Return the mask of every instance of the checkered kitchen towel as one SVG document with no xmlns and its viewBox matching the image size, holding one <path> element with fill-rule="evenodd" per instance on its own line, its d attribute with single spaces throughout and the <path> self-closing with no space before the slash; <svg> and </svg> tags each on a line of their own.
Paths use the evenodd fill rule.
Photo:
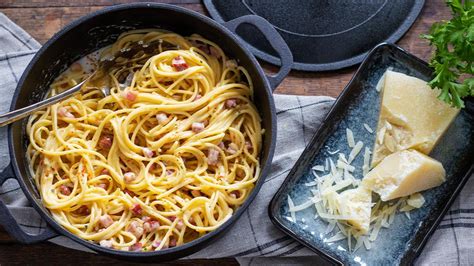
<svg viewBox="0 0 474 266">
<path fill-rule="evenodd" d="M 203 250 L 188 257 L 191 258 L 212 258 L 235 257 L 244 265 L 260 265 L 317 264 L 320 260 L 315 254 L 274 227 L 266 214 L 269 202 L 322 120 L 333 102 L 332 98 L 319 96 L 309 97 L 282 95 L 275 95 L 278 120 L 278 134 L 276 151 L 271 172 L 254 202 L 225 236 Z M 424 265 L 474 264 L 474 179 L 470 180 L 429 242 L 417 263 Z M 7 112 L 17 82 L 24 69 L 40 45 L 25 32 L 0 13 L 0 96 L 0 113 Z M 15 180 L 9 180 L 0 189 L 0 199 L 7 204 L 19 223 L 29 232 L 37 233 L 45 224 L 29 204 Z M 9 164 L 9 160 L 5 128 L 0 128 L 0 170 Z M 90 251 L 65 237 L 60 236 L 50 240 L 56 244 L 80 250 Z"/>
</svg>

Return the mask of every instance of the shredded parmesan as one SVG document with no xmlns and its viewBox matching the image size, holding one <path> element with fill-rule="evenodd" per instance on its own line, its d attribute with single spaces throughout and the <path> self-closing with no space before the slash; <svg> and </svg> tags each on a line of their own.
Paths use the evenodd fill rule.
<svg viewBox="0 0 474 266">
<path fill-rule="evenodd" d="M 295 206 L 294 204 L 291 208 L 290 206 L 289 210 L 291 212 L 295 212 L 303 210 L 311 206 L 320 201 L 320 198 L 316 196 L 309 199 L 309 200 L 305 202 L 300 205 Z"/>
<path fill-rule="evenodd" d="M 339 160 L 338 161 L 336 166 L 341 169 L 344 170 L 348 170 L 346 171 L 353 172 L 355 169 L 355 167 L 344 162 L 345 161 Z"/>
<path fill-rule="evenodd" d="M 368 124 L 364 123 L 363 125 L 366 130 L 370 133 L 372 134 L 374 131 L 373 130 Z"/>
<path fill-rule="evenodd" d="M 352 130 L 348 128 L 346 128 L 346 134 L 347 140 L 349 147 L 353 148 L 355 144 L 355 142 Z"/>
<path fill-rule="evenodd" d="M 363 176 L 366 176 L 370 169 L 370 162 L 371 152 L 369 148 L 367 147 L 366 146 L 364 152 L 364 156 L 363 169 L 362 167 L 363 172 Z"/>
<path fill-rule="evenodd" d="M 418 193 L 395 201 L 386 202 L 378 201 L 374 203 L 370 202 L 370 198 L 366 201 L 360 198 L 347 197 L 347 193 L 351 193 L 360 186 L 361 180 L 353 176 L 357 169 L 352 163 L 364 147 L 362 171 L 364 177 L 370 170 L 371 151 L 369 147 L 365 147 L 362 141 L 355 142 L 352 129 L 346 128 L 347 143 L 351 149 L 348 158 L 337 150 L 331 152 L 326 145 L 327 151 L 330 155 L 339 154 L 336 163 L 329 156 L 325 160 L 324 165 L 316 165 L 312 167 L 312 172 L 315 177 L 313 181 L 304 184 L 312 189 L 310 190 L 313 196 L 296 206 L 288 195 L 288 203 L 291 219 L 296 222 L 296 212 L 315 207 L 314 219 L 320 219 L 328 223 L 323 235 L 333 235 L 323 241 L 328 243 L 340 241 L 346 239 L 349 251 L 355 252 L 363 246 L 368 250 L 372 248 L 372 243 L 378 238 L 380 231 L 390 227 L 394 223 L 396 213 L 403 213 L 410 220 L 410 211 L 421 207 L 425 201 L 422 195 Z M 376 136 L 378 142 L 383 143 L 386 131 L 391 129 L 391 124 L 384 124 Z M 370 126 L 364 123 L 364 128 L 370 133 L 374 132 Z M 325 174 L 320 177 L 316 172 L 322 172 Z"/>
<path fill-rule="evenodd" d="M 288 194 L 288 203 L 291 217 L 294 223 L 295 221 L 296 223 L 296 216 L 294 211 L 292 211 L 290 210 L 295 208 L 295 207 L 293 202 L 290 196 Z"/>
<path fill-rule="evenodd" d="M 330 158 L 329 157 L 330 170 L 332 175 L 336 175 L 336 167 L 333 160 Z"/>
<path fill-rule="evenodd" d="M 333 236 L 330 238 L 324 241 L 328 243 L 335 242 L 345 239 L 347 237 L 341 232 L 336 233 L 334 236 Z"/>
<path fill-rule="evenodd" d="M 383 126 L 378 133 L 377 138 L 377 140 L 379 144 L 383 144 L 384 143 L 384 139 L 386 130 L 386 128 L 387 127 Z"/>
<path fill-rule="evenodd" d="M 359 141 L 357 143 L 351 151 L 349 155 L 348 162 L 349 164 L 354 160 L 361 150 L 363 146 L 363 142 Z"/>
<path fill-rule="evenodd" d="M 315 165 L 317 166 L 313 166 L 312 169 L 316 171 L 323 172 L 325 171 L 325 167 L 322 165 Z"/>
</svg>

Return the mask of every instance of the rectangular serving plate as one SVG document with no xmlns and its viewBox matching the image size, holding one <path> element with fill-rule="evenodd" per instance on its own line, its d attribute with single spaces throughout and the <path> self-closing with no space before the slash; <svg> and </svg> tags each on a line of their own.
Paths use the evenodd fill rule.
<svg viewBox="0 0 474 266">
<path fill-rule="evenodd" d="M 348 251 L 347 240 L 329 243 L 324 241 L 335 233 L 325 235 L 326 223 L 315 217 L 315 208 L 309 208 L 296 213 L 296 222 L 292 221 L 287 202 L 288 194 L 293 200 L 296 206 L 311 197 L 310 187 L 304 185 L 308 182 L 313 181 L 314 177 L 311 173 L 311 166 L 316 165 L 323 165 L 326 157 L 332 156 L 335 162 L 337 154 L 332 155 L 328 152 L 338 149 L 347 156 L 350 152 L 345 135 L 346 128 L 351 128 L 356 139 L 363 141 L 365 146 L 372 150 L 375 139 L 375 132 L 371 134 L 363 126 L 364 122 L 376 131 L 381 98 L 375 87 L 385 71 L 390 69 L 426 80 L 431 80 L 432 72 L 427 63 L 392 44 L 382 43 L 374 48 L 367 56 L 352 79 L 341 94 L 307 147 L 302 154 L 273 198 L 269 206 L 269 214 L 272 221 L 276 226 L 333 264 L 358 265 L 388 265 L 411 264 L 416 259 L 474 170 L 474 115 L 471 101 L 469 108 L 463 109 L 429 156 L 441 161 L 446 170 L 447 181 L 440 186 L 422 193 L 426 201 L 422 208 L 412 211 L 410 219 L 399 212 L 389 229 L 384 228 L 380 231 L 378 239 L 372 243 L 372 248 L 368 251 L 363 246 L 355 252 Z M 359 155 L 353 164 L 357 168 L 354 177 L 362 179 L 363 156 Z"/>
</svg>

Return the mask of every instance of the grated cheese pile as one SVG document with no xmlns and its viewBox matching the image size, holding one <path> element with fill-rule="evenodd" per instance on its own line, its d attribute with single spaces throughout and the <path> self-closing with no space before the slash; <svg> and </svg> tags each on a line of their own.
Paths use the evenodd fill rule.
<svg viewBox="0 0 474 266">
<path fill-rule="evenodd" d="M 349 251 L 355 252 L 363 245 L 368 251 L 377 238 L 381 229 L 388 228 L 393 222 L 397 213 L 402 211 L 409 220 L 411 211 L 424 205 L 424 198 L 420 193 L 386 202 L 377 199 L 372 202 L 372 192 L 360 186 L 361 180 L 353 177 L 357 167 L 351 164 L 364 150 L 362 171 L 364 176 L 370 171 L 371 150 L 365 147 L 363 141 L 355 141 L 352 130 L 347 129 L 346 133 L 348 144 L 352 149 L 348 156 L 342 153 L 336 153 L 328 153 L 332 156 L 325 158 L 325 165 L 317 165 L 312 168 L 314 180 L 305 184 L 311 188 L 312 197 L 299 205 L 295 205 L 292 199 L 288 196 L 289 211 L 294 222 L 296 222 L 296 212 L 312 207 L 316 210 L 315 219 L 321 219 L 328 223 L 324 233 L 326 237 L 325 241 L 329 243 L 343 240 L 347 241 Z"/>
</svg>

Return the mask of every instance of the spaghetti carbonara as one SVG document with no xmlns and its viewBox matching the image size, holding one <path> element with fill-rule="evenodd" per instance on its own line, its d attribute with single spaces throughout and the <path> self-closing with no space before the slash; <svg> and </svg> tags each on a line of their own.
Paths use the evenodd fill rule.
<svg viewBox="0 0 474 266">
<path fill-rule="evenodd" d="M 106 71 L 86 82 L 81 93 L 32 115 L 28 120 L 27 131 L 30 141 L 27 152 L 31 174 L 34 178 L 44 204 L 58 223 L 80 238 L 97 243 L 104 247 L 130 251 L 154 251 L 182 245 L 216 229 L 227 220 L 249 195 L 260 173 L 259 156 L 263 132 L 259 115 L 251 100 L 253 93 L 252 81 L 247 71 L 234 60 L 229 59 L 217 45 L 197 35 L 186 38 L 174 33 L 158 30 L 137 30 L 122 34 L 114 44 L 99 51 L 97 60 L 90 60 L 89 65 L 76 62 L 52 83 L 49 97 L 59 93 L 83 80 L 97 67 L 105 66 Z M 103 88 L 110 89 L 110 94 L 103 95 Z M 114 64 L 104 64 L 108 60 Z"/>
</svg>

